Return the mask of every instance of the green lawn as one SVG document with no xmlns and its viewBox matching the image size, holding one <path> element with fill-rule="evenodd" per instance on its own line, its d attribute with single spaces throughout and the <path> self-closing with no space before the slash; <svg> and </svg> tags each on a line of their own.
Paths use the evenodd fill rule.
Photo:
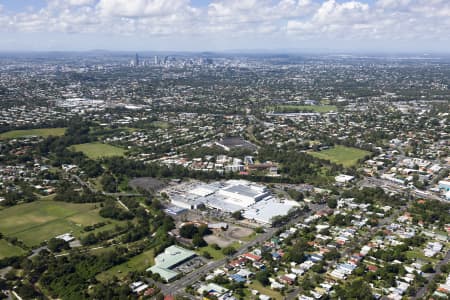
<svg viewBox="0 0 450 300">
<path fill-rule="evenodd" d="M 126 276 L 128 272 L 135 271 L 143 271 L 145 270 L 154 264 L 154 250 L 148 250 L 132 258 L 128 261 L 105 271 L 101 273 L 96 276 L 97 280 L 101 281 L 105 281 L 111 279 L 114 275 L 120 279 Z"/>
<path fill-rule="evenodd" d="M 321 159 L 325 159 L 338 164 L 342 164 L 345 167 L 349 167 L 357 164 L 358 160 L 365 157 L 365 156 L 370 154 L 370 152 L 363 150 L 355 148 L 343 146 L 338 145 L 330 149 L 318 152 L 309 152 L 309 154 Z"/>
<path fill-rule="evenodd" d="M 170 127 L 170 123 L 165 121 L 155 121 L 151 123 L 153 126 L 161 129 L 168 129 Z"/>
<path fill-rule="evenodd" d="M 104 157 L 120 156 L 124 156 L 125 150 L 121 148 L 114 146 L 97 142 L 92 142 L 94 143 L 80 144 L 71 146 L 70 149 L 76 151 L 83 152 L 87 156 L 92 159 L 98 159 Z"/>
<path fill-rule="evenodd" d="M 205 250 L 206 251 L 210 253 L 208 254 L 211 254 L 213 260 L 219 260 L 225 257 L 225 256 L 222 251 L 222 249 L 217 250 L 208 245 L 209 246 L 199 248 L 195 250 L 197 254 L 201 256 Z M 229 245 L 237 250 L 241 247 L 241 244 L 238 242 L 236 241 Z"/>
<path fill-rule="evenodd" d="M 240 238 L 241 241 L 248 242 L 254 240 L 259 234 L 255 232 L 254 232 L 249 235 L 245 237 Z"/>
<path fill-rule="evenodd" d="M 0 240 L 0 259 L 2 259 L 8 257 L 17 256 L 21 255 L 25 253 L 25 251 L 19 247 L 15 246 L 11 244 L 5 240 L 1 239 L 3 240 Z"/>
<path fill-rule="evenodd" d="M 278 105 L 276 106 L 272 106 L 268 107 L 268 111 L 273 111 L 279 113 L 289 113 L 306 112 L 310 112 L 325 113 L 333 111 L 335 112 L 337 111 L 337 107 L 333 105 Z"/>
<path fill-rule="evenodd" d="M 66 128 L 43 128 L 41 129 L 20 130 L 16 130 L 5 132 L 0 134 L 0 140 L 7 139 L 22 138 L 20 137 L 39 136 L 43 137 L 54 136 L 61 136 L 65 134 Z"/>
<path fill-rule="evenodd" d="M 406 257 L 409 259 L 417 259 L 433 263 L 437 263 L 438 259 L 437 258 L 433 258 L 427 257 L 425 256 L 422 249 L 414 249 L 416 250 L 411 250 L 406 252 Z"/>
<path fill-rule="evenodd" d="M 38 245 L 43 241 L 64 233 L 71 232 L 76 236 L 80 236 L 83 227 L 101 222 L 107 221 L 98 214 L 98 209 L 95 208 L 95 204 L 76 204 L 47 200 L 43 200 L 35 202 L 17 205 L 0 211 L 0 232 L 7 236 L 16 237 L 21 240 L 30 247 Z"/>
<path fill-rule="evenodd" d="M 282 300 L 284 297 L 278 292 L 271 289 L 269 288 L 271 287 L 264 287 L 259 281 L 255 280 L 250 284 L 247 286 L 251 289 L 257 290 L 262 294 L 266 295 L 276 300 Z"/>
<path fill-rule="evenodd" d="M 221 249 L 217 250 L 208 245 L 208 246 L 197 249 L 196 252 L 198 255 L 202 255 L 205 251 L 209 253 L 212 257 L 213 260 L 219 260 L 225 257 L 225 255 L 223 254 Z"/>
</svg>

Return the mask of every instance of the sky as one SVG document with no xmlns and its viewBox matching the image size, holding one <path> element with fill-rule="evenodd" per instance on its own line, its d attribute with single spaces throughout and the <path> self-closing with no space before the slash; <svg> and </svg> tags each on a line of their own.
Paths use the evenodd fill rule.
<svg viewBox="0 0 450 300">
<path fill-rule="evenodd" d="M 204 51 L 261 50 L 338 51 L 371 52 L 433 52 L 450 53 L 450 0 L 0 0 L 0 51 L 82 51 L 99 49 L 125 51 Z"/>
</svg>

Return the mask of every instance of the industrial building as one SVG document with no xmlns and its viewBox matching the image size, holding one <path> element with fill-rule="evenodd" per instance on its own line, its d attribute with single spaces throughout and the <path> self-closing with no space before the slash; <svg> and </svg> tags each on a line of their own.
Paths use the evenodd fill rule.
<svg viewBox="0 0 450 300">
<path fill-rule="evenodd" d="M 155 265 L 147 269 L 146 272 L 150 271 L 153 273 L 159 274 L 167 283 L 172 280 L 180 274 L 173 269 L 197 255 L 194 252 L 175 245 L 173 245 L 167 248 L 166 248 L 164 252 L 155 257 Z"/>
<path fill-rule="evenodd" d="M 246 208 L 265 198 L 270 197 L 270 193 L 265 186 L 259 185 L 243 180 L 230 180 L 224 183 L 218 182 L 207 184 L 198 184 L 184 190 L 178 191 L 172 191 L 168 193 L 171 201 L 171 204 L 180 207 L 188 209 L 196 209 L 201 205 L 214 209 L 230 212 L 241 210 Z"/>
<path fill-rule="evenodd" d="M 285 200 L 283 202 L 277 199 L 271 198 L 259 202 L 245 209 L 243 213 L 243 217 L 249 220 L 252 220 L 258 223 L 271 226 L 272 222 L 272 219 L 277 216 L 282 216 L 287 215 L 290 210 L 294 208 L 299 206 L 298 202 Z"/>
<path fill-rule="evenodd" d="M 207 184 L 203 183 L 190 184 L 182 186 L 178 186 L 178 190 L 173 190 L 167 191 L 172 206 L 188 209 L 196 209 L 202 206 L 211 209 L 232 213 L 238 211 L 242 211 L 245 218 L 266 225 L 270 225 L 273 217 L 286 215 L 293 207 L 298 206 L 298 202 L 288 201 L 281 201 L 273 196 L 269 190 L 263 185 L 257 184 L 244 180 L 229 180 L 225 182 L 215 182 Z"/>
</svg>

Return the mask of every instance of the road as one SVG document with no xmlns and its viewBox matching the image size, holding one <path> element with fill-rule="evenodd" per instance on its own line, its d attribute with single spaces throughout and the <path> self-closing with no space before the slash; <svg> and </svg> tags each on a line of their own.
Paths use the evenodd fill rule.
<svg viewBox="0 0 450 300">
<path fill-rule="evenodd" d="M 102 249 L 105 247 L 103 246 L 97 246 L 95 247 L 90 248 L 86 248 L 82 250 L 81 249 L 81 253 L 85 253 L 90 251 L 99 250 L 97 249 Z M 66 253 L 56 254 L 55 257 L 59 257 L 66 256 L 70 255 L 70 252 L 64 252 Z"/>
<path fill-rule="evenodd" d="M 444 259 L 439 262 L 436 267 L 436 272 L 432 274 L 432 275 L 428 277 L 428 282 L 423 287 L 419 289 L 415 296 L 412 298 L 413 300 L 418 299 L 424 299 L 424 297 L 426 293 L 428 290 L 428 288 L 434 277 L 440 275 L 442 272 L 440 267 L 446 264 L 450 261 L 450 251 L 448 251 Z"/>
<path fill-rule="evenodd" d="M 367 244 L 377 231 L 382 227 L 393 222 L 394 219 L 403 214 L 407 207 L 403 205 L 400 209 L 390 216 L 386 218 L 380 219 L 378 226 L 374 227 L 368 232 L 364 235 L 357 236 L 353 242 L 354 243 L 360 246 Z M 300 287 L 295 287 L 295 289 L 286 295 L 285 300 L 296 300 L 300 292 Z M 344 252 L 344 256 L 350 256 L 355 252 L 356 248 L 350 248 Z"/>
<path fill-rule="evenodd" d="M 172 283 L 166 285 L 163 289 L 165 294 L 173 295 L 181 291 L 186 287 L 198 281 L 200 277 L 221 266 L 226 264 L 227 260 L 231 260 L 247 252 L 249 247 L 252 247 L 267 240 L 272 237 L 276 230 L 276 228 L 269 228 L 266 232 L 258 236 L 253 240 L 249 242 L 244 244 L 234 255 L 226 257 L 220 260 L 216 261 L 212 261 L 206 264 L 194 271 L 188 274 L 182 278 Z"/>
<path fill-rule="evenodd" d="M 11 293 L 19 300 L 23 300 L 23 298 L 19 296 L 16 292 L 12 290 Z"/>
<path fill-rule="evenodd" d="M 93 193 L 97 193 L 99 191 L 94 187 L 90 184 L 90 183 L 83 180 L 78 176 L 74 174 L 72 174 L 72 178 L 76 181 L 82 186 L 83 186 L 90 190 L 89 191 Z M 102 191 L 101 192 L 102 194 L 107 196 L 120 197 L 133 197 L 142 196 L 142 194 L 138 193 L 128 193 L 124 192 L 110 193 Z"/>
<path fill-rule="evenodd" d="M 134 193 L 109 193 L 102 191 L 101 193 L 104 195 L 116 197 L 116 199 L 120 206 L 122 206 L 125 210 L 129 211 L 129 209 L 120 199 L 120 197 L 127 197 L 142 196 L 142 194 Z M 85 187 L 91 191 L 89 192 L 95 193 L 99 192 L 89 183 L 83 180 L 78 176 L 74 174 L 72 174 L 72 178 L 76 180 L 79 184 Z"/>
<path fill-rule="evenodd" d="M 414 196 L 418 198 L 422 198 L 432 200 L 445 201 L 444 199 L 436 195 L 429 192 L 424 193 L 416 189 L 407 187 L 403 185 L 397 184 L 391 181 L 383 179 L 372 177 L 367 177 L 359 182 L 358 183 L 359 186 L 377 186 L 382 188 L 385 190 L 396 193 L 400 192 L 409 193 Z"/>
<path fill-rule="evenodd" d="M 175 281 L 162 287 L 162 292 L 165 294 L 174 295 L 184 291 L 186 287 L 195 283 L 199 281 L 199 278 L 207 274 L 211 271 L 227 263 L 227 261 L 232 260 L 245 253 L 249 250 L 248 249 L 267 240 L 271 238 L 279 228 L 268 228 L 265 233 L 259 235 L 255 239 L 244 244 L 239 249 L 234 255 L 228 256 L 220 260 L 216 261 L 212 261 L 194 271 Z M 305 213 L 298 217 L 290 221 L 285 225 L 289 226 L 295 224 L 299 222 L 304 218 L 319 210 L 325 207 L 322 205 L 314 205 L 309 212 Z"/>
</svg>

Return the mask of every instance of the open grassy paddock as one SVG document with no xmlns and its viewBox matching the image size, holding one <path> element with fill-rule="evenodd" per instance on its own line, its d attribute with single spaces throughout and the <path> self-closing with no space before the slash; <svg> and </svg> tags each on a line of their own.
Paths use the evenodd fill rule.
<svg viewBox="0 0 450 300">
<path fill-rule="evenodd" d="M 16 237 L 21 240 L 28 246 L 32 247 L 38 245 L 42 242 L 56 236 L 64 233 L 71 232 L 76 236 L 80 236 L 83 227 L 85 226 L 107 221 L 99 215 L 95 204 L 75 204 L 50 200 L 40 201 L 17 205 L 0 211 L 0 230 L 5 236 Z"/>
<path fill-rule="evenodd" d="M 2 259 L 8 257 L 17 256 L 21 255 L 25 253 L 25 251 L 19 247 L 15 246 L 11 244 L 7 241 L 2 239 L 1 241 L 0 239 L 0 259 Z"/>
<path fill-rule="evenodd" d="M 211 256 L 213 260 L 219 260 L 225 257 L 225 255 L 223 254 L 221 249 L 217 250 L 212 247 L 209 244 L 208 246 L 202 247 L 196 250 L 196 253 L 199 255 L 203 255 L 204 252 L 208 252 Z"/>
<path fill-rule="evenodd" d="M 83 152 L 87 156 L 92 159 L 98 159 L 104 157 L 120 156 L 124 156 L 125 150 L 121 148 L 114 146 L 97 142 L 81 144 L 71 146 L 70 149 L 74 151 Z"/>
<path fill-rule="evenodd" d="M 345 167 L 350 167 L 357 164 L 357 160 L 361 159 L 370 154 L 370 152 L 363 150 L 355 148 L 338 145 L 330 149 L 318 152 L 310 152 L 308 153 L 318 158 L 323 159 L 329 160 L 337 164 L 341 164 Z"/>
<path fill-rule="evenodd" d="M 40 129 L 19 130 L 15 130 L 6 132 L 0 134 L 0 140 L 19 138 L 33 136 L 39 136 L 43 137 L 54 136 L 61 136 L 65 134 L 66 128 L 44 128 Z"/>
<path fill-rule="evenodd" d="M 211 245 L 207 245 L 209 246 L 202 247 L 195 250 L 196 254 L 200 256 L 206 251 L 207 252 L 210 254 L 213 260 L 219 260 L 225 257 L 225 256 L 222 251 L 222 249 L 217 249 L 219 250 L 214 249 Z M 232 243 L 228 246 L 235 248 L 235 249 L 239 249 L 240 247 L 240 243 L 236 241 Z"/>
<path fill-rule="evenodd" d="M 97 275 L 97 280 L 102 281 L 106 281 L 110 279 L 114 276 L 120 279 L 126 276 L 128 272 L 135 271 L 143 271 L 145 270 L 154 264 L 154 250 L 148 250 L 130 259 L 129 261 L 125 262 Z"/>
<path fill-rule="evenodd" d="M 153 126 L 161 129 L 168 129 L 170 127 L 170 123 L 165 121 L 155 121 L 151 123 Z"/>
<path fill-rule="evenodd" d="M 272 111 L 279 113 L 289 113 L 306 112 L 310 112 L 325 113 L 333 111 L 335 112 L 337 111 L 337 107 L 333 105 L 278 105 L 274 106 L 270 106 L 267 110 Z"/>
<path fill-rule="evenodd" d="M 250 288 L 259 291 L 260 293 L 268 296 L 276 300 L 282 300 L 284 297 L 278 292 L 274 290 L 270 289 L 270 287 L 264 287 L 261 283 L 256 280 L 253 280 L 253 282 L 247 286 Z"/>
</svg>

